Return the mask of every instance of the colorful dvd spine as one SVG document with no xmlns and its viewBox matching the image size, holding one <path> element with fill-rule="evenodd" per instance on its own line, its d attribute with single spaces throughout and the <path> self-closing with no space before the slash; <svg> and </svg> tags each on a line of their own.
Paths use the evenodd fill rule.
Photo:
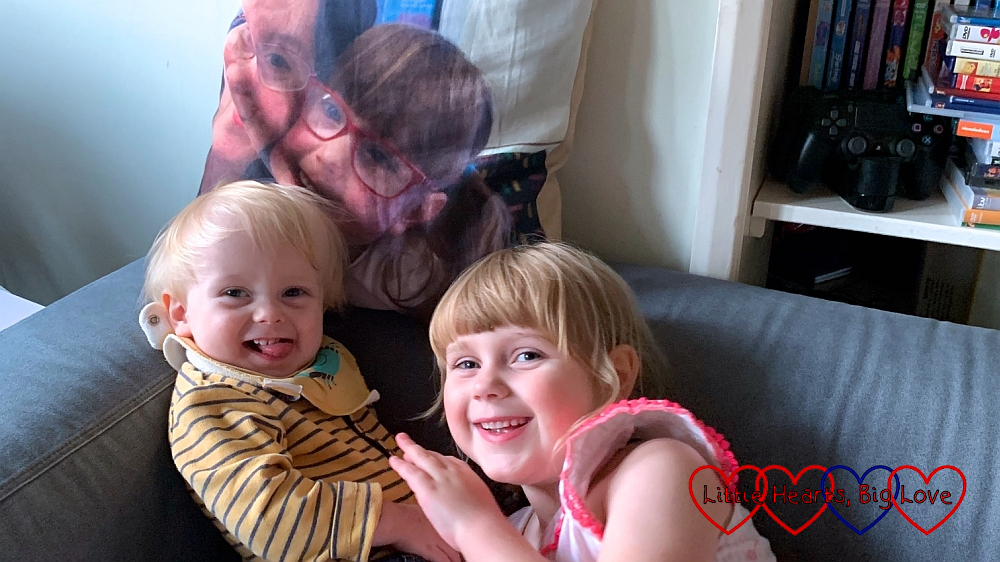
<svg viewBox="0 0 1000 562">
<path fill-rule="evenodd" d="M 904 65 L 902 75 L 904 80 L 912 80 L 916 78 L 920 63 L 920 56 L 923 51 L 924 32 L 929 14 L 930 0 L 915 0 L 913 6 L 909 29 Z"/>
<path fill-rule="evenodd" d="M 885 53 L 885 68 L 883 76 L 883 86 L 892 88 L 896 86 L 900 71 L 903 45 L 906 29 L 907 17 L 911 0 L 896 0 L 893 9 L 888 40 Z"/>
<path fill-rule="evenodd" d="M 1000 27 L 979 26 L 955 23 L 950 25 L 946 30 L 947 34 L 954 39 L 973 42 L 991 44 L 1000 44 Z"/>
<path fill-rule="evenodd" d="M 857 0 L 849 48 L 850 54 L 848 58 L 850 64 L 847 76 L 847 88 L 856 89 L 860 87 L 863 81 L 863 72 L 866 50 L 869 19 L 871 8 L 871 0 Z"/>
<path fill-rule="evenodd" d="M 823 88 L 826 62 L 830 37 L 830 29 L 832 22 L 834 0 L 820 0 L 819 10 L 813 37 L 814 41 L 809 76 L 809 85 L 819 88 Z"/>
<path fill-rule="evenodd" d="M 852 10 L 852 0 L 838 0 L 837 7 L 830 44 L 830 52 L 827 67 L 827 72 L 825 86 L 826 90 L 835 90 L 840 88 L 843 73 L 845 52 L 847 45 L 847 35 L 850 17 Z"/>
<path fill-rule="evenodd" d="M 1000 62 L 957 57 L 945 57 L 945 63 L 954 74 L 973 75 L 987 77 L 1000 77 Z"/>
<path fill-rule="evenodd" d="M 997 92 L 1000 92 L 1000 78 L 983 77 L 970 75 L 955 74 L 951 76 L 952 80 L 951 87 L 957 90 L 961 90 L 985 93 L 993 93 L 1000 96 Z"/>
<path fill-rule="evenodd" d="M 945 54 L 950 56 L 970 58 L 975 58 L 994 61 L 1000 61 L 1000 46 L 956 40 L 949 40 Z"/>
<path fill-rule="evenodd" d="M 944 24 L 942 15 L 941 4 L 935 4 L 935 8 L 930 20 L 930 25 L 923 65 L 923 67 L 931 76 L 936 77 L 940 70 L 947 42 L 947 36 L 944 30 Z"/>
<path fill-rule="evenodd" d="M 863 89 L 868 90 L 874 90 L 879 82 L 880 71 L 883 58 L 883 49 L 891 7 L 892 0 L 876 0 L 870 28 L 867 61 L 864 74 Z"/>
</svg>

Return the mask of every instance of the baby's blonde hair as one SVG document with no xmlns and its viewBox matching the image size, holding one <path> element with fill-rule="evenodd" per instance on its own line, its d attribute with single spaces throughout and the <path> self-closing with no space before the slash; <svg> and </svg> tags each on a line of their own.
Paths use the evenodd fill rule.
<svg viewBox="0 0 1000 562">
<path fill-rule="evenodd" d="M 204 249 L 236 233 L 247 233 L 257 246 L 269 252 L 284 243 L 291 244 L 320 273 L 324 306 L 338 309 L 344 302 L 343 278 L 347 263 L 347 249 L 341 233 L 330 217 L 334 214 L 331 202 L 301 187 L 262 183 L 254 181 L 240 181 L 218 187 L 198 197 L 167 223 L 155 240 L 148 254 L 144 291 L 148 299 L 161 303 L 164 292 L 181 299 L 194 277 Z"/>
<path fill-rule="evenodd" d="M 618 399 L 621 391 L 619 378 L 609 353 L 616 346 L 626 344 L 635 348 L 640 360 L 639 375 L 630 397 L 661 398 L 668 375 L 650 330 L 627 283 L 602 260 L 584 251 L 566 244 L 547 242 L 498 250 L 484 257 L 464 272 L 446 292 L 435 311 L 430 324 L 430 343 L 437 360 L 443 386 L 446 375 L 445 349 L 460 336 L 490 331 L 507 326 L 537 329 L 564 353 L 577 360 L 591 371 L 598 396 L 604 406 Z"/>
</svg>

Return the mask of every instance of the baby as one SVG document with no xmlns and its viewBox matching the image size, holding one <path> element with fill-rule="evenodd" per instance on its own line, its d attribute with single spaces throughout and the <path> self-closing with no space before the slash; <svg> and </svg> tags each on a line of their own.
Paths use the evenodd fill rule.
<svg viewBox="0 0 1000 562">
<path fill-rule="evenodd" d="M 431 527 L 405 482 L 390 468 L 388 459 L 399 452 L 395 442 L 378 420 L 371 405 L 379 395 L 368 389 L 350 352 L 322 333 L 324 310 L 341 306 L 347 251 L 326 199 L 301 188 L 245 181 L 222 186 L 194 200 L 168 224 L 151 246 L 144 291 L 152 302 L 143 309 L 139 319 L 152 347 L 161 350 L 177 375 L 169 416 L 169 440 L 174 461 L 200 506 L 246 560 L 364 560 L 392 550 L 372 548 L 388 545 L 433 561 L 457 562 L 460 558 Z"/>
</svg>

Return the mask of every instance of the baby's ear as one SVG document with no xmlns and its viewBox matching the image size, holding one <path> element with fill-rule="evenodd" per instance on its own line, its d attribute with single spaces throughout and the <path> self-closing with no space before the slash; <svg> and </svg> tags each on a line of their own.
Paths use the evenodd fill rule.
<svg viewBox="0 0 1000 562">
<path fill-rule="evenodd" d="M 167 316 L 175 334 L 179 336 L 190 338 L 192 337 L 191 329 L 186 316 L 186 307 L 179 299 L 174 297 L 167 292 L 164 292 L 161 298 L 163 304 L 167 311 Z"/>
<path fill-rule="evenodd" d="M 640 358 L 635 348 L 627 344 L 620 344 L 611 349 L 609 353 L 610 358 L 620 381 L 620 388 L 618 400 L 627 398 L 631 395 L 637 381 L 641 363 Z"/>
</svg>

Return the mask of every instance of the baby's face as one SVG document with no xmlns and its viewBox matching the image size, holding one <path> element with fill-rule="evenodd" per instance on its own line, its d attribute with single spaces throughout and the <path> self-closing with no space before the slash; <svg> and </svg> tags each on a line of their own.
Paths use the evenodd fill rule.
<svg viewBox="0 0 1000 562">
<path fill-rule="evenodd" d="M 322 342 L 323 290 L 320 273 L 290 244 L 279 245 L 269 253 L 258 248 L 248 234 L 235 234 L 207 248 L 195 272 L 195 281 L 189 285 L 185 300 L 171 303 L 170 318 L 177 335 L 191 338 L 206 355 L 218 361 L 271 377 L 288 377 L 312 362 Z"/>
</svg>

